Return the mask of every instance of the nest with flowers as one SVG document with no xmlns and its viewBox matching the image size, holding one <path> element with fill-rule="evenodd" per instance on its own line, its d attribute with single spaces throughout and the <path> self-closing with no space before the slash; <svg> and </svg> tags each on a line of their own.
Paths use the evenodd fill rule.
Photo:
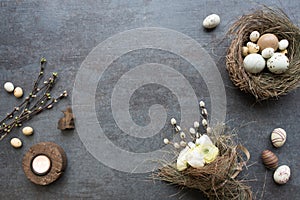
<svg viewBox="0 0 300 200">
<path fill-rule="evenodd" d="M 234 85 L 240 88 L 240 90 L 253 94 L 257 100 L 263 100 L 271 98 L 278 98 L 278 96 L 284 95 L 300 86 L 300 29 L 292 23 L 288 16 L 281 10 L 276 8 L 271 8 L 264 6 L 264 7 L 250 14 L 244 15 L 233 24 L 229 30 L 227 35 L 232 37 L 232 41 L 227 53 L 226 60 L 226 64 L 229 75 Z M 289 65 L 287 70 L 282 74 L 273 74 L 266 70 L 256 74 L 251 74 L 245 70 L 243 62 L 242 49 L 249 40 L 249 36 L 252 31 L 257 31 L 261 34 L 270 33 L 276 35 L 279 40 L 284 39 L 289 40 L 289 45 L 287 49 L 287 56 L 289 60 Z"/>
<path fill-rule="evenodd" d="M 202 122 L 204 130 L 206 130 L 204 134 L 199 133 L 201 128 L 198 122 L 194 122 L 194 128 L 190 128 L 191 142 L 187 142 L 186 139 L 185 133 L 180 131 L 181 129 L 176 123 L 176 119 L 172 119 L 171 122 L 179 133 L 182 140 L 179 144 L 170 142 L 168 139 L 164 139 L 165 144 L 173 144 L 175 148 L 179 148 L 179 145 L 183 147 L 177 158 L 177 160 L 170 163 L 164 163 L 164 166 L 155 173 L 155 178 L 177 185 L 202 191 L 209 199 L 219 199 L 226 200 L 239 199 L 248 200 L 252 199 L 252 192 L 250 187 L 244 183 L 245 181 L 236 179 L 239 174 L 250 158 L 250 154 L 246 148 L 241 145 L 236 144 L 233 139 L 234 135 L 232 132 L 226 135 L 227 127 L 223 124 L 216 125 L 213 129 L 209 127 L 207 121 L 207 113 L 205 107 L 202 106 L 202 115 L 204 118 Z M 205 105 L 201 101 L 200 104 Z"/>
</svg>

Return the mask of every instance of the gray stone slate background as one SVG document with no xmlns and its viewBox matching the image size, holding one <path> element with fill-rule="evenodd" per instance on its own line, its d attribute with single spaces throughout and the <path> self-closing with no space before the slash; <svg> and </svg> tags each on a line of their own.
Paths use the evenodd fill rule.
<svg viewBox="0 0 300 200">
<path fill-rule="evenodd" d="M 62 132 L 57 129 L 57 122 L 62 115 L 61 111 L 72 104 L 72 90 L 76 74 L 81 64 L 94 47 L 106 39 L 118 33 L 131 29 L 142 27 L 162 27 L 175 30 L 192 38 L 202 45 L 214 60 L 221 74 L 226 89 L 227 107 L 226 121 L 231 128 L 246 125 L 238 131 L 239 140 L 249 149 L 251 154 L 250 167 L 239 177 L 250 181 L 256 200 L 260 199 L 264 188 L 263 199 L 300 199 L 299 146 L 299 107 L 300 96 L 299 89 L 278 100 L 273 100 L 257 103 L 251 96 L 241 92 L 233 86 L 226 71 L 224 58 L 229 41 L 218 43 L 224 38 L 229 26 L 240 16 L 258 7 L 258 1 L 216 0 L 199 1 L 195 0 L 181 1 L 177 0 L 157 1 L 106 0 L 98 1 L 91 0 L 83 1 L 31 1 L 0 1 L 0 113 L 2 117 L 19 101 L 4 91 L 3 84 L 8 80 L 24 88 L 25 93 L 29 91 L 37 74 L 39 59 L 44 55 L 49 62 L 45 74 L 57 71 L 60 78 L 54 89 L 56 94 L 66 89 L 71 94 L 68 99 L 61 102 L 50 111 L 44 112 L 24 124 L 31 126 L 36 130 L 32 137 L 23 136 L 20 129 L 16 129 L 0 143 L 0 199 L 127 199 L 177 199 L 188 200 L 205 198 L 200 192 L 192 190 L 182 190 L 166 183 L 149 179 L 151 173 L 136 174 L 117 171 L 106 166 L 93 157 L 86 149 L 75 130 Z M 56 182 L 46 187 L 35 185 L 26 179 L 21 164 L 23 156 L 30 146 L 43 141 L 52 141 L 62 146 L 67 153 L 68 165 L 64 176 Z M 148 108 L 154 104 L 160 104 L 167 108 L 168 120 L 172 116 L 180 117 L 178 113 L 180 108 L 175 96 L 166 88 L 154 84 L 139 88 L 130 100 L 130 112 L 134 121 L 141 126 L 149 123 Z M 157 138 L 148 142 L 137 141 L 116 130 L 114 135 L 114 122 L 107 110 L 107 105 L 102 102 L 105 94 L 101 88 L 110 88 L 110 83 L 114 82 L 119 71 L 109 71 L 104 78 L 105 85 L 98 84 L 96 99 L 97 118 L 113 134 L 108 137 L 123 149 L 138 152 L 146 152 L 162 146 L 162 134 Z M 200 75 L 191 73 L 190 68 L 180 57 L 158 50 L 142 49 L 122 56 L 110 67 L 134 66 L 143 62 L 172 63 L 173 67 L 180 65 L 186 68 L 187 77 L 196 88 L 195 92 L 199 100 L 205 99 L 210 111 L 210 102 L 209 93 Z M 286 185 L 278 186 L 273 182 L 272 172 L 265 169 L 260 159 L 260 153 L 265 149 L 272 149 L 278 156 L 281 164 L 288 164 L 292 171 L 291 179 Z M 290 0 L 284 1 L 264 1 L 266 5 L 282 8 L 296 25 L 300 25 L 299 2 Z M 287 143 L 281 149 L 274 149 L 270 142 L 270 132 L 277 127 L 283 127 L 288 133 Z M 221 15 L 221 24 L 214 30 L 209 32 L 202 29 L 202 19 L 213 12 Z M 8 142 L 15 136 L 21 138 L 24 144 L 21 149 L 13 149 Z M 171 129 L 167 120 L 165 132 Z"/>
</svg>

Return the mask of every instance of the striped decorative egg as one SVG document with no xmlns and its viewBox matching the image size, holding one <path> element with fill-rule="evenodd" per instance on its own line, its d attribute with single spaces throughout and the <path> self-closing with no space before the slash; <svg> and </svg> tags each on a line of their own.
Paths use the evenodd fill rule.
<svg viewBox="0 0 300 200">
<path fill-rule="evenodd" d="M 286 131 L 284 129 L 280 128 L 275 128 L 277 129 L 274 129 L 271 135 L 271 140 L 273 145 L 278 148 L 279 147 L 280 147 L 285 143 L 286 139 Z"/>
<path fill-rule="evenodd" d="M 264 150 L 261 155 L 262 159 L 263 162 L 266 167 L 271 169 L 275 169 L 278 165 L 278 158 L 274 153 L 269 150 Z"/>
</svg>

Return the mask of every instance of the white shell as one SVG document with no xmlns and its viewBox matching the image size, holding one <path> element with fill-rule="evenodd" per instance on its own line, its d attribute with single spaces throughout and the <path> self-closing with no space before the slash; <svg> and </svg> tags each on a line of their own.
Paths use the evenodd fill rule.
<svg viewBox="0 0 300 200">
<path fill-rule="evenodd" d="M 28 126 L 26 128 L 25 126 L 22 130 L 22 133 L 27 136 L 34 134 L 33 133 L 33 128 Z"/>
<path fill-rule="evenodd" d="M 283 145 L 286 141 L 286 131 L 284 129 L 280 128 L 275 128 L 277 129 L 274 129 L 271 135 L 271 140 L 273 145 L 278 148 L 279 147 L 283 146 Z"/>
<path fill-rule="evenodd" d="M 258 73 L 262 71 L 265 67 L 265 63 L 266 63 L 264 58 L 259 54 L 250 54 L 245 57 L 243 62 L 245 70 L 250 73 Z"/>
<path fill-rule="evenodd" d="M 14 87 L 13 83 L 9 82 L 6 82 L 4 85 L 4 89 L 8 92 L 13 92 L 14 91 Z"/>
<path fill-rule="evenodd" d="M 19 98 L 23 96 L 23 91 L 21 87 L 16 87 L 14 90 L 14 96 L 17 98 Z"/>
<path fill-rule="evenodd" d="M 275 182 L 279 184 L 283 184 L 287 183 L 290 177 L 291 173 L 290 169 L 287 165 L 283 165 L 279 167 L 275 170 L 275 171 L 273 175 L 273 178 Z"/>
<path fill-rule="evenodd" d="M 280 53 L 274 53 L 274 54 L 270 59 L 269 58 L 267 62 L 267 66 L 269 70 L 269 71 L 275 74 L 279 74 L 283 73 L 288 69 L 289 63 L 289 59 L 284 54 Z"/>
<path fill-rule="evenodd" d="M 10 142 L 11 145 L 15 148 L 20 148 L 22 145 L 22 141 L 18 138 L 12 138 Z"/>
<path fill-rule="evenodd" d="M 288 46 L 289 44 L 288 40 L 284 39 L 283 39 L 279 41 L 278 46 L 279 44 L 278 48 L 281 50 L 285 50 Z"/>
<path fill-rule="evenodd" d="M 248 49 L 248 53 L 251 53 L 249 54 L 253 53 L 257 53 L 259 50 L 260 49 L 258 45 L 252 42 L 248 42 L 247 45 Z"/>
<path fill-rule="evenodd" d="M 273 56 L 275 51 L 273 50 L 275 49 L 268 47 L 270 48 L 264 48 L 266 49 L 262 50 L 261 55 L 265 58 L 269 58 Z"/>
<path fill-rule="evenodd" d="M 259 39 L 260 35 L 261 34 L 257 31 L 253 31 L 250 35 L 249 39 L 250 37 L 250 41 L 255 42 Z"/>
<path fill-rule="evenodd" d="M 244 57 L 248 55 L 249 54 L 249 50 L 248 47 L 244 46 L 242 48 L 242 54 Z"/>
<path fill-rule="evenodd" d="M 218 25 L 220 24 L 220 17 L 216 14 L 210 14 L 212 15 L 208 15 L 203 21 L 203 27 L 207 28 L 209 29 L 214 28 Z"/>
</svg>

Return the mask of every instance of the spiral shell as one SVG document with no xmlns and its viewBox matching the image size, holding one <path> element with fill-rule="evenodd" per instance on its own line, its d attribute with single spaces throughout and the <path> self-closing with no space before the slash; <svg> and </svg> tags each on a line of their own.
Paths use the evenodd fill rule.
<svg viewBox="0 0 300 200">
<path fill-rule="evenodd" d="M 261 155 L 262 159 L 263 162 L 266 167 L 271 169 L 275 169 L 278 165 L 278 158 L 274 153 L 269 150 L 264 150 Z"/>
<path fill-rule="evenodd" d="M 277 129 L 274 129 L 271 135 L 271 140 L 273 145 L 278 148 L 279 147 L 283 146 L 284 142 L 285 144 L 286 138 L 286 131 L 284 129 L 280 128 L 275 128 Z"/>
</svg>

